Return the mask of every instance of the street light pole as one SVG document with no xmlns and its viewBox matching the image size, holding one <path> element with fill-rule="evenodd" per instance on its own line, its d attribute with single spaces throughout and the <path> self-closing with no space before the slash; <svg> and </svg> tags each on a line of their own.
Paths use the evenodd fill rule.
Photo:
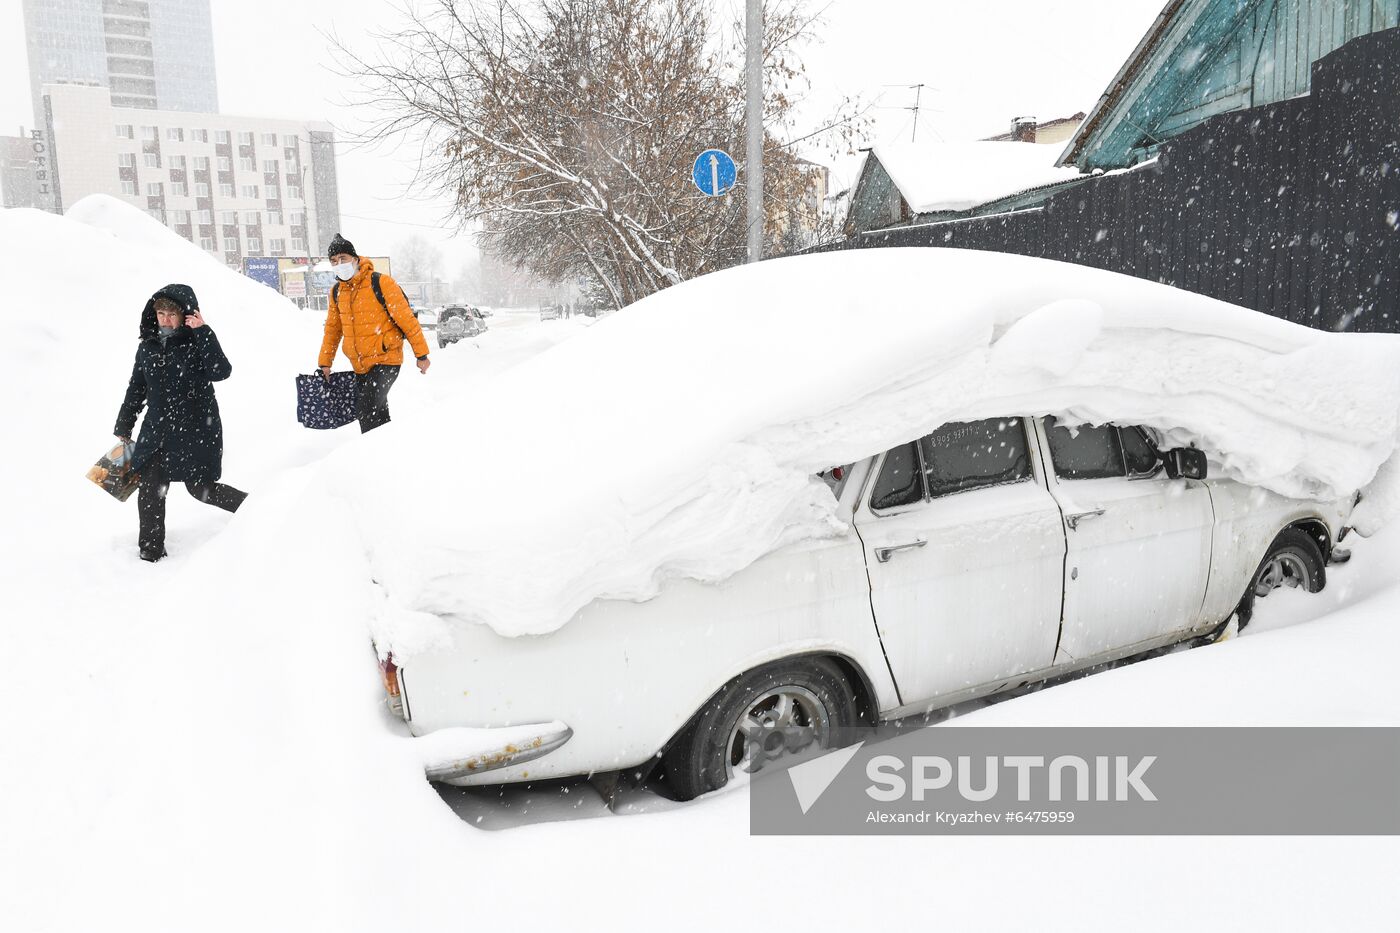
<svg viewBox="0 0 1400 933">
<path fill-rule="evenodd" d="M 763 255 L 764 210 L 763 205 L 763 89 L 762 84 L 763 28 L 762 0 L 747 0 L 746 33 L 746 120 L 747 142 L 746 162 L 747 182 L 746 186 L 747 262 L 759 262 Z"/>
</svg>

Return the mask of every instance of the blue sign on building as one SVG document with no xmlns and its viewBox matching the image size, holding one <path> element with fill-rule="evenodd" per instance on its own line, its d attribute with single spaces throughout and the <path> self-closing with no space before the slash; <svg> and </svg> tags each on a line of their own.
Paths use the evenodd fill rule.
<svg viewBox="0 0 1400 933">
<path fill-rule="evenodd" d="M 280 291 L 280 279 L 278 259 L 274 257 L 245 257 L 244 262 L 244 271 L 245 275 L 274 289 Z"/>
<path fill-rule="evenodd" d="M 693 166 L 692 177 L 698 189 L 707 196 L 719 196 L 725 194 L 734 187 L 737 179 L 737 168 L 733 158 L 722 150 L 710 149 L 700 153 Z"/>
</svg>

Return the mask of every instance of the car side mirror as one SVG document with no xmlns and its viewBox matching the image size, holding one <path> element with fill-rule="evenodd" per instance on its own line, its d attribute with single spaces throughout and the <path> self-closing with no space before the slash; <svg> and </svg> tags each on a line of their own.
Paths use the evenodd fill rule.
<svg viewBox="0 0 1400 933">
<path fill-rule="evenodd" d="M 1175 479 L 1181 478 L 1201 480 L 1207 477 L 1207 459 L 1204 451 L 1194 448 L 1174 448 L 1163 454 L 1163 459 L 1168 477 Z"/>
</svg>

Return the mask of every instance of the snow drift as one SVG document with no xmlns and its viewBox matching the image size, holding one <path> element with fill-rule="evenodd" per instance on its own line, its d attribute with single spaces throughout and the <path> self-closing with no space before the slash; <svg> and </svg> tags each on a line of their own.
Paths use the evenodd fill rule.
<svg viewBox="0 0 1400 933">
<path fill-rule="evenodd" d="M 706 276 L 648 298 L 502 375 L 453 413 L 450 432 L 371 434 L 356 461 L 336 464 L 334 487 L 353 514 L 383 596 L 375 629 L 381 649 L 409 655 L 451 635 L 443 619 L 485 623 L 504 636 L 551 632 L 594 598 L 646 599 L 675 575 L 717 582 L 788 541 L 843 533 L 831 494 L 811 474 L 920 436 L 942 423 L 1016 413 L 1053 414 L 1078 423 L 1112 420 L 1156 427 L 1175 445 L 1194 443 L 1211 453 L 1214 471 L 1296 497 L 1347 495 L 1369 483 L 1396 448 L 1400 389 L 1400 337 L 1323 333 L 1155 283 L 1078 266 L 985 252 L 907 249 L 857 251 L 783 259 Z M 431 511 L 382 507 L 378 477 L 407 472 L 439 478 L 452 493 L 437 497 Z"/>
<path fill-rule="evenodd" d="M 842 883 L 885 895 L 816 903 L 759 897 L 746 915 L 753 925 L 856 929 L 895 925 L 929 908 L 928 887 L 888 886 L 891 846 L 881 837 L 748 840 L 748 795 L 741 790 L 673 809 L 660 798 L 641 798 L 616 817 L 585 786 L 474 792 L 460 821 L 423 779 L 426 748 L 389 715 L 365 635 L 378 589 L 347 504 L 404 515 L 424 529 L 471 513 L 451 496 L 521 493 L 478 485 L 477 464 L 453 459 L 418 463 L 412 476 L 386 483 L 379 444 L 392 448 L 433 432 L 463 433 L 495 394 L 486 383 L 585 325 L 498 314 L 485 338 L 436 351 L 430 376 L 402 378 L 394 391 L 394 424 L 372 434 L 303 431 L 294 422 L 290 374 L 313 364 L 320 324 L 123 204 L 79 203 L 64 217 L 0 210 L 0 241 L 16 272 L 7 282 L 9 332 L 20 344 L 3 371 L 13 455 L 0 459 L 0 582 L 6 593 L 7 676 L 0 681 L 0 879 L 0 909 L 10 930 L 430 930 L 462 923 L 553 928 L 571 924 L 699 929 L 713 920 L 675 906 L 732 883 L 735 865 L 762 859 L 840 865 Z M 1288 602 L 1262 607 L 1245 638 L 1121 669 L 967 714 L 967 723 L 1037 725 L 1396 724 L 1400 707 L 1390 661 L 1398 651 L 1400 541 L 1393 527 L 1333 573 L 1320 596 L 1296 595 L 1297 621 L 1348 608 L 1294 629 L 1267 630 Z M 1150 902 L 1149 928 L 1169 930 L 1210 922 L 1273 929 L 1324 910 L 1326 923 L 1353 930 L 1397 910 L 1393 839 L 1218 839 L 1211 844 L 1236 873 L 1216 897 L 1160 898 L 1158 877 L 1198 857 L 1199 842 L 1167 838 L 947 839 L 916 854 L 910 868 L 943 883 L 939 904 L 957 928 L 988 927 L 986 903 L 1013 890 L 1016 907 L 1042 905 L 1095 873 L 1095 909 L 1106 916 L 1136 916 Z M 197 504 L 177 490 L 170 505 L 171 557 L 153 566 L 136 559 L 134 502 L 119 506 L 82 477 L 108 435 L 134 352 L 136 316 L 152 290 L 172 280 L 192 283 L 234 364 L 234 377 L 218 387 L 227 436 L 226 472 L 253 494 L 235 517 Z M 331 500 L 327 478 L 344 472 L 359 463 L 377 486 Z M 703 392 L 724 394 L 728 355 L 710 362 Z M 609 464 L 587 464 L 554 450 L 560 481 Z M 543 820 L 567 820 L 488 834 L 474 828 Z M 807 364 L 782 349 L 774 373 Z M 735 343 L 747 334 L 733 316 L 720 318 Z M 677 357 L 684 331 L 660 341 Z M 1049 913 L 1049 928 L 1083 925 Z M 1337 894 L 1318 908 L 1317 888 Z"/>
</svg>

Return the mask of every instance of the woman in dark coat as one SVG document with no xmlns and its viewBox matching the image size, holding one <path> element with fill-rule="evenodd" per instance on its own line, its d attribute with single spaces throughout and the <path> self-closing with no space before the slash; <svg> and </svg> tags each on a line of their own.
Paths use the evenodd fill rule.
<svg viewBox="0 0 1400 933">
<path fill-rule="evenodd" d="M 143 405 L 147 410 L 130 465 L 140 474 L 138 505 L 140 521 L 139 546 L 141 559 L 154 562 L 165 556 L 165 499 L 170 481 L 183 481 L 192 497 L 233 513 L 241 504 L 247 494 L 218 482 L 221 475 L 222 429 L 213 383 L 228 378 L 232 368 L 211 328 L 204 323 L 193 289 L 179 283 L 157 290 L 143 309 L 136 359 L 114 432 L 122 440 L 129 441 Z"/>
</svg>

